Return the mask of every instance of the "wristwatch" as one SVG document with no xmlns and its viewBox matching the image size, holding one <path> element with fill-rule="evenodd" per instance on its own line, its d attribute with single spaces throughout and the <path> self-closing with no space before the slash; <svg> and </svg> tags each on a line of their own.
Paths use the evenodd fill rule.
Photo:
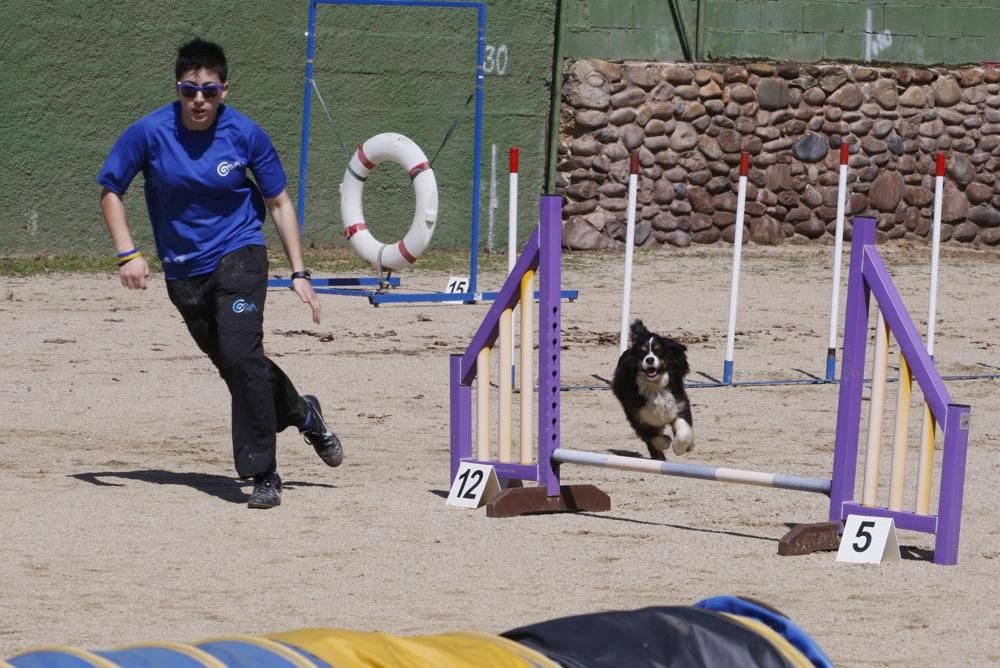
<svg viewBox="0 0 1000 668">
<path fill-rule="evenodd" d="M 295 271 L 291 273 L 291 280 L 300 279 L 298 278 L 303 278 L 311 282 L 311 272 L 307 270 L 301 271 Z"/>
</svg>

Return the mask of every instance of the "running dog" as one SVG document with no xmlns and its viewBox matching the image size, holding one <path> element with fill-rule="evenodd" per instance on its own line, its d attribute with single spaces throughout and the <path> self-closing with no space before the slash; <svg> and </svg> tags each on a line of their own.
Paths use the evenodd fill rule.
<svg viewBox="0 0 1000 668">
<path fill-rule="evenodd" d="M 638 318 L 632 323 L 630 331 L 630 347 L 621 354 L 613 377 L 612 388 L 636 434 L 646 443 L 651 458 L 664 461 L 667 448 L 672 446 L 674 454 L 683 455 L 694 447 L 693 424 L 690 403 L 684 387 L 684 379 L 689 370 L 685 346 L 676 340 L 650 332 Z M 666 429 L 669 424 L 670 434 Z"/>
</svg>

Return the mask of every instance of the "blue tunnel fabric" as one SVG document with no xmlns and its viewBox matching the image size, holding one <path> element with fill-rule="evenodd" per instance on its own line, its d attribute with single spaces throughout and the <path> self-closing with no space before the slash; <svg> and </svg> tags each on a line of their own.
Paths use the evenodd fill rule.
<svg viewBox="0 0 1000 668">
<path fill-rule="evenodd" d="M 8 659 L 7 662 L 17 668 L 93 668 L 95 663 L 79 658 L 60 649 L 51 650 L 35 650 L 28 654 Z"/>
<path fill-rule="evenodd" d="M 160 666 L 169 666 L 173 668 L 204 668 L 205 663 L 176 650 L 162 647 L 144 646 L 117 650 L 94 652 L 117 665 L 132 668 L 154 668 Z"/>
<path fill-rule="evenodd" d="M 209 653 L 224 663 L 228 666 L 259 666 L 263 668 L 296 668 L 296 664 L 266 648 L 254 645 L 245 641 L 231 640 L 220 640 L 198 643 L 198 648 Z M 282 645 L 288 649 L 296 653 L 302 661 L 306 661 L 318 668 L 330 668 L 329 664 L 309 653 L 289 645 Z"/>
<path fill-rule="evenodd" d="M 741 616 L 754 618 L 764 623 L 787 640 L 801 652 L 816 666 L 823 668 L 833 668 L 833 664 L 822 649 L 811 636 L 788 619 L 776 611 L 751 600 L 728 595 L 708 598 L 695 603 L 693 607 L 720 612 L 725 612 Z"/>
</svg>

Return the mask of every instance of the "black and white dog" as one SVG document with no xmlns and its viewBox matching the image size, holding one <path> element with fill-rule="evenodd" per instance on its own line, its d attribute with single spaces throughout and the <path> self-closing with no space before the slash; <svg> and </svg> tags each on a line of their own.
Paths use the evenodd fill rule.
<svg viewBox="0 0 1000 668">
<path fill-rule="evenodd" d="M 690 403 L 684 387 L 684 379 L 689 370 L 685 346 L 676 340 L 650 332 L 640 320 L 634 320 L 630 330 L 630 347 L 621 354 L 613 378 L 612 388 L 636 434 L 645 442 L 653 459 L 665 460 L 664 452 L 671 444 L 675 454 L 683 455 L 694 447 L 693 424 Z M 669 424 L 671 433 L 665 430 Z"/>
</svg>

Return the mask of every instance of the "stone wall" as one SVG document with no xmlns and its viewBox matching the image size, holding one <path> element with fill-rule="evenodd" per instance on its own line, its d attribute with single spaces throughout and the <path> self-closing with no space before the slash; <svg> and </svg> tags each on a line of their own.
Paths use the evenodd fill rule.
<svg viewBox="0 0 1000 668">
<path fill-rule="evenodd" d="M 942 151 L 947 159 L 942 211 L 942 240 L 982 247 L 1000 246 L 1000 69 L 926 69 L 760 63 L 691 65 L 687 64 L 617 63 L 591 59 L 568 63 L 563 90 L 557 188 L 566 197 L 564 243 L 572 249 L 616 248 L 624 242 L 630 153 L 637 151 L 641 167 L 635 242 L 639 246 L 730 243 L 734 240 L 737 184 L 741 151 L 750 153 L 744 239 L 764 245 L 819 240 L 834 233 L 841 143 L 849 144 L 847 215 L 870 215 L 878 218 L 879 239 L 929 238 L 933 210 L 935 158 Z"/>
</svg>

